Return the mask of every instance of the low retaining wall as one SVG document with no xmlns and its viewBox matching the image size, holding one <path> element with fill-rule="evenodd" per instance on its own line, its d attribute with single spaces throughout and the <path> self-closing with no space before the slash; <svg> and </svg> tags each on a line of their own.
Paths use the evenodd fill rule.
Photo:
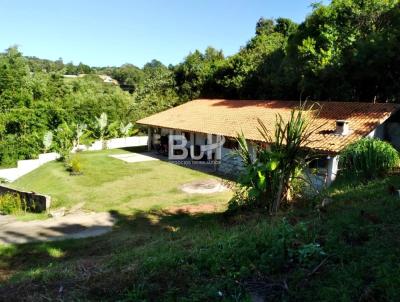
<svg viewBox="0 0 400 302">
<path fill-rule="evenodd" d="M 32 192 L 21 191 L 4 186 L 0 185 L 0 195 L 5 195 L 3 194 L 11 193 L 18 194 L 22 200 L 24 200 L 26 203 L 28 210 L 34 212 L 42 212 L 47 211 L 50 207 L 51 201 L 51 197 L 47 195 L 39 194 Z"/>
<path fill-rule="evenodd" d="M 107 149 L 113 149 L 131 147 L 143 146 L 147 146 L 148 138 L 148 136 L 134 136 L 132 137 L 120 138 L 116 138 L 108 140 L 104 143 L 103 142 L 99 140 L 94 142 L 91 146 L 79 145 L 73 149 L 73 153 L 74 152 L 78 150 L 83 151 L 98 151 L 103 150 L 103 145 Z"/>
<path fill-rule="evenodd" d="M 54 153 L 47 153 L 39 155 L 38 159 L 24 160 L 18 160 L 16 168 L 2 169 L 0 171 L 0 177 L 10 182 L 11 182 L 28 173 L 36 169 L 42 165 L 48 162 L 56 160 L 60 157 L 58 153 L 52 152 Z"/>
<path fill-rule="evenodd" d="M 45 153 L 39 155 L 38 159 L 24 160 L 18 160 L 16 168 L 0 169 L 0 178 L 4 179 L 9 182 L 13 182 L 20 177 L 36 169 L 42 165 L 48 162 L 53 161 L 59 158 L 61 156 L 57 153 L 53 152 L 54 153 Z M 105 143 L 107 149 L 112 149 L 128 147 L 147 146 L 147 142 L 148 138 L 147 136 L 133 136 L 135 137 L 118 138 L 107 140 L 106 145 Z M 80 145 L 74 148 L 71 152 L 76 152 L 77 150 L 84 151 L 98 151 L 103 149 L 103 141 L 95 141 L 92 145 L 88 147 L 84 145 Z"/>
</svg>

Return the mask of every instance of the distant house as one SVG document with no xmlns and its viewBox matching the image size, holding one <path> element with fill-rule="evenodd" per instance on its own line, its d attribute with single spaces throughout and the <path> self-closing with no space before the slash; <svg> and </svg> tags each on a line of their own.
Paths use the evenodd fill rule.
<svg viewBox="0 0 400 302">
<path fill-rule="evenodd" d="M 103 81 L 104 83 L 108 83 L 116 85 L 119 85 L 118 81 L 107 75 L 99 75 L 99 76 Z"/>
<path fill-rule="evenodd" d="M 119 85 L 118 81 L 107 75 L 98 75 L 98 76 L 104 83 L 108 83 L 116 85 Z M 64 78 L 79 78 L 87 76 L 87 74 L 81 74 L 77 75 L 63 75 Z"/>
<path fill-rule="evenodd" d="M 258 119 L 262 120 L 268 129 L 273 133 L 277 114 L 281 115 L 284 119 L 288 119 L 292 109 L 299 106 L 299 102 L 291 101 L 237 100 L 210 99 L 198 99 L 140 120 L 136 123 L 149 127 L 149 148 L 153 147 L 155 134 L 184 134 L 188 139 L 190 143 L 195 145 L 204 144 L 208 134 L 212 134 L 215 139 L 219 136 L 225 136 L 226 142 L 222 149 L 222 156 L 221 163 L 218 168 L 222 172 L 229 173 L 240 167 L 241 163 L 237 158 L 230 156 L 232 149 L 236 147 L 236 136 L 242 132 L 254 152 L 256 146 L 263 142 L 263 138 L 258 130 L 259 126 Z M 335 179 L 338 169 L 338 153 L 348 145 L 363 137 L 374 137 L 391 141 L 400 148 L 400 117 L 398 113 L 399 105 L 387 103 L 320 102 L 322 109 L 315 122 L 320 127 L 311 137 L 308 147 L 321 154 L 321 158 L 316 165 L 320 172 L 320 181 L 329 184 Z"/>
<path fill-rule="evenodd" d="M 78 75 L 63 75 L 64 78 L 78 78 Z"/>
</svg>

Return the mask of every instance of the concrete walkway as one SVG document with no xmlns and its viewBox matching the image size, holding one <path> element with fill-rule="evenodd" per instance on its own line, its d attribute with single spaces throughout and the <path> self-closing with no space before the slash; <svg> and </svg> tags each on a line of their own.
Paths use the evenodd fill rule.
<svg viewBox="0 0 400 302">
<path fill-rule="evenodd" d="M 149 152 L 147 154 L 145 153 L 141 154 L 137 153 L 128 153 L 120 154 L 108 155 L 111 157 L 130 163 L 142 162 L 147 161 L 155 161 L 160 159 L 156 157 L 155 157 L 153 153 Z"/>
<path fill-rule="evenodd" d="M 79 212 L 60 217 L 43 220 L 27 221 L 18 221 L 11 216 L 6 216 L 0 215 L 0 244 L 14 244 L 38 241 L 46 241 L 61 240 L 75 238 L 83 238 L 101 235 L 112 230 L 115 220 L 110 213 Z"/>
</svg>

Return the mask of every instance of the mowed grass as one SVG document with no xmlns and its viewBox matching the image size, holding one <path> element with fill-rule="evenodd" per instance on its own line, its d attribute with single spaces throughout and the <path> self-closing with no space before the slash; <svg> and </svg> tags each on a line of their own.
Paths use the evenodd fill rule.
<svg viewBox="0 0 400 302">
<path fill-rule="evenodd" d="M 163 161 L 151 161 L 136 163 L 127 163 L 109 156 L 115 154 L 129 153 L 129 151 L 118 149 L 94 152 L 85 152 L 77 154 L 82 164 L 83 175 L 72 176 L 67 172 L 63 163 L 59 162 L 51 162 L 24 176 L 11 184 L 12 187 L 47 194 L 52 197 L 52 208 L 66 207 L 70 208 L 77 204 L 84 203 L 83 209 L 95 211 L 115 211 L 125 214 L 131 214 L 136 211 L 145 211 L 189 204 L 210 203 L 222 208 L 232 195 L 230 191 L 208 195 L 188 194 L 181 191 L 180 185 L 197 180 L 217 178 L 211 175 Z"/>
</svg>

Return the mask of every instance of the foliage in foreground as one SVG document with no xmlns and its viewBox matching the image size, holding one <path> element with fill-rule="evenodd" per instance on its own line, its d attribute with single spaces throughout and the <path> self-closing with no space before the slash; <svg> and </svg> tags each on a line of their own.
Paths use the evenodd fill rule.
<svg viewBox="0 0 400 302">
<path fill-rule="evenodd" d="M 368 180 L 383 176 L 399 165 L 400 159 L 398 151 L 389 143 L 378 139 L 368 138 L 364 138 L 348 146 L 340 155 L 340 165 L 344 173 L 355 175 Z"/>
<path fill-rule="evenodd" d="M 25 202 L 18 194 L 14 193 L 5 193 L 7 194 L 0 195 L 0 214 L 10 214 L 17 215 L 26 212 L 27 207 Z"/>
<path fill-rule="evenodd" d="M 4 247 L 0 247 L 0 267 L 4 283 L 0 287 L 0 297 L 4 300 L 13 300 L 16 296 L 37 301 L 62 299 L 66 300 L 113 301 L 248 301 L 251 294 L 266 296 L 272 301 L 398 301 L 400 297 L 400 278 L 398 272 L 398 256 L 400 252 L 400 243 L 398 239 L 400 209 L 398 196 L 390 195 L 386 187 L 400 183 L 400 176 L 394 176 L 390 178 L 372 181 L 367 184 L 345 182 L 330 189 L 329 196 L 334 200 L 328 207 L 317 210 L 309 208 L 295 208 L 285 214 L 287 218 L 265 216 L 264 214 L 242 213 L 232 216 L 217 214 L 192 215 L 157 212 L 126 216 L 114 213 L 121 221 L 113 233 L 100 237 L 88 239 Z"/>
<path fill-rule="evenodd" d="M 311 106 L 304 104 L 300 108 L 292 110 L 288 120 L 285 120 L 279 113 L 276 117 L 275 131 L 271 134 L 263 122 L 259 120 L 260 127 L 259 130 L 264 139 L 264 145 L 258 146 L 254 160 L 250 154 L 249 148 L 243 134 L 238 137 L 238 142 L 239 148 L 237 152 L 244 162 L 244 171 L 239 179 L 239 201 L 237 195 L 232 201 L 231 206 L 238 202 L 254 203 L 268 209 L 270 213 L 276 214 L 278 211 L 282 202 L 284 203 L 291 199 L 293 194 L 294 184 L 300 180 L 306 180 L 300 176 L 310 160 L 310 151 L 306 150 L 310 137 L 316 129 L 313 123 L 319 112 L 315 104 Z"/>
</svg>

